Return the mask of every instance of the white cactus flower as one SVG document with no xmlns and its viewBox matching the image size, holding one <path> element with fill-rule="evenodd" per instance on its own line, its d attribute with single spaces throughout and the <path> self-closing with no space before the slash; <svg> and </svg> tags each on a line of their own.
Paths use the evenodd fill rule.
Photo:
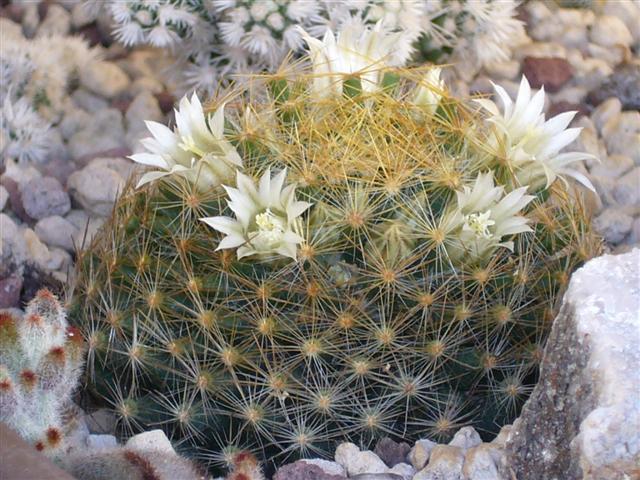
<svg viewBox="0 0 640 480">
<path fill-rule="evenodd" d="M 149 152 L 132 155 L 131 159 L 138 163 L 159 168 L 143 175 L 138 183 L 137 187 L 169 175 L 176 174 L 195 182 L 199 189 L 204 190 L 218 185 L 233 178 L 236 167 L 242 167 L 242 160 L 233 146 L 224 137 L 224 104 L 214 114 L 206 115 L 196 94 L 193 94 L 190 102 L 185 96 L 180 102 L 179 109 L 175 110 L 176 128 L 173 130 L 157 122 L 147 121 L 146 124 L 153 136 L 140 141 Z"/>
<path fill-rule="evenodd" d="M 361 81 L 362 90 L 366 92 L 373 92 L 379 90 L 382 77 L 381 68 L 389 65 L 399 34 L 386 32 L 381 21 L 371 28 L 361 22 L 353 21 L 344 26 L 336 37 L 329 28 L 326 32 L 322 41 L 314 38 L 301 28 L 299 29 L 309 48 L 309 52 L 313 66 L 314 79 L 313 86 L 314 93 L 322 98 L 333 95 L 341 95 L 344 77 L 358 75 Z"/>
<path fill-rule="evenodd" d="M 583 174 L 570 168 L 570 164 L 587 159 L 595 159 L 593 155 L 580 152 L 559 152 L 566 146 L 572 143 L 580 134 L 581 128 L 566 128 L 572 120 L 577 112 L 573 111 L 562 113 L 546 121 L 543 111 L 545 96 L 544 87 L 533 95 L 528 80 L 523 76 L 515 102 L 513 102 L 505 90 L 497 85 L 493 85 L 503 105 L 503 112 L 500 111 L 494 102 L 486 99 L 476 101 L 491 114 L 490 121 L 497 127 L 492 146 L 497 149 L 505 148 L 503 153 L 514 168 L 516 176 L 520 183 L 529 185 L 533 188 L 548 187 L 560 176 L 565 175 L 573 178 L 591 190 L 595 192 L 593 185 Z"/>
<path fill-rule="evenodd" d="M 248 256 L 259 255 L 263 256 L 275 254 L 291 258 L 295 260 L 297 256 L 297 245 L 305 240 L 299 235 L 298 217 L 310 207 L 310 203 L 296 200 L 295 184 L 284 185 L 287 173 L 285 168 L 272 179 L 269 168 L 261 178 L 257 189 L 251 178 L 237 171 L 237 188 L 224 186 L 229 198 L 228 205 L 237 218 L 221 216 L 200 219 L 216 230 L 226 235 L 215 250 L 237 248 L 238 259 Z"/>
<path fill-rule="evenodd" d="M 530 195 L 526 195 L 527 187 L 520 187 L 505 195 L 504 188 L 500 186 L 495 186 L 492 172 L 480 173 L 476 178 L 473 187 L 465 186 L 462 191 L 456 192 L 457 207 L 448 215 L 461 226 L 459 233 L 451 243 L 450 256 L 456 259 L 464 257 L 471 259 L 487 258 L 496 248 L 503 247 L 513 251 L 513 241 L 503 241 L 504 237 L 520 233 L 531 231 L 527 218 L 517 214 L 536 197 Z"/>
<path fill-rule="evenodd" d="M 441 67 L 434 67 L 427 72 L 422 80 L 417 86 L 412 100 L 413 104 L 433 114 L 436 111 L 442 97 L 442 93 L 445 89 L 444 81 L 440 77 L 441 71 Z"/>
</svg>

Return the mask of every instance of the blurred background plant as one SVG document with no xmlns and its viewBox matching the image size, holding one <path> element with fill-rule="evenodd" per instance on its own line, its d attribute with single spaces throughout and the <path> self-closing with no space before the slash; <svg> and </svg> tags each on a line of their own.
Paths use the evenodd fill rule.
<svg viewBox="0 0 640 480">
<path fill-rule="evenodd" d="M 24 312 L 0 311 L 0 419 L 19 433 L 21 437 L 48 456 L 55 459 L 60 458 L 65 453 L 67 432 L 64 416 L 67 410 L 73 405 L 71 395 L 77 387 L 83 362 L 84 346 L 82 336 L 79 331 L 68 326 L 65 310 L 56 297 L 47 290 L 40 290 Z"/>
<path fill-rule="evenodd" d="M 58 123 L 71 102 L 69 95 L 71 87 L 78 82 L 78 77 L 81 67 L 85 68 L 99 56 L 97 50 L 89 48 L 88 43 L 81 38 L 54 34 L 44 34 L 33 39 L 27 39 L 23 36 L 19 27 L 9 28 L 12 24 L 6 22 L 0 30 L 0 103 L 2 110 L 0 117 L 0 156 L 3 162 L 5 158 L 14 158 L 21 162 L 43 162 L 52 144 L 56 142 L 62 142 L 62 138 L 56 138 L 50 126 Z"/>
<path fill-rule="evenodd" d="M 184 92 L 196 89 L 212 93 L 218 88 L 221 80 L 239 79 L 251 72 L 275 71 L 290 51 L 302 53 L 303 42 L 297 27 L 301 27 L 317 38 L 321 38 L 328 28 L 335 32 L 354 22 L 368 24 L 382 23 L 386 31 L 400 33 L 391 58 L 391 65 L 405 65 L 408 61 L 467 62 L 477 70 L 485 64 L 508 59 L 511 51 L 525 36 L 522 22 L 515 18 L 518 2 L 511 0 L 481 2 L 462 0 L 445 1 L 397 0 L 179 0 L 159 0 L 151 2 L 136 0 L 118 1 L 86 0 L 86 7 L 96 17 L 102 10 L 113 17 L 115 37 L 126 46 L 145 44 L 166 49 L 175 55 L 177 65 L 171 69 L 179 90 Z"/>
</svg>

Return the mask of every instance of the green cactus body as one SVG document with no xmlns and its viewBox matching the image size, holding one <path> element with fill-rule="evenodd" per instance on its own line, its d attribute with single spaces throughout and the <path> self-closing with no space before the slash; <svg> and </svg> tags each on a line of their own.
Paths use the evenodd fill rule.
<svg viewBox="0 0 640 480">
<path fill-rule="evenodd" d="M 227 193 L 222 187 L 202 188 L 177 176 L 123 192 L 112 218 L 90 248 L 81 254 L 71 313 L 89 343 L 89 388 L 110 404 L 119 415 L 123 433 L 158 424 L 182 447 L 220 466 L 245 449 L 276 465 L 299 457 L 331 455 L 338 441 L 352 441 L 366 447 L 380 437 L 448 439 L 460 426 L 474 425 L 487 437 L 514 418 L 536 379 L 540 353 L 568 274 L 600 248 L 590 231 L 580 196 L 571 194 L 560 181 L 538 193 L 525 210 L 532 231 L 512 236 L 514 250 L 495 246 L 477 258 L 455 246 L 461 229 L 448 220 L 457 192 L 488 170 L 497 184 L 513 189 L 519 184 L 502 158 L 487 147 L 487 127 L 478 114 L 452 98 L 443 97 L 436 112 L 423 112 L 408 100 L 419 72 L 402 71 L 383 89 L 370 93 L 345 91 L 341 97 L 316 99 L 308 90 L 306 75 L 291 81 L 267 78 L 266 96 L 257 80 L 228 100 L 226 134 L 243 158 L 243 174 L 257 180 L 270 167 L 275 173 L 287 167 L 287 182 L 297 182 L 296 199 L 313 204 L 299 216 L 296 230 L 302 238 L 295 259 L 266 253 L 239 258 L 234 249 L 215 250 L 224 237 L 199 219 L 230 214 Z M 255 220 L 278 228 L 277 210 Z M 481 235 L 491 224 L 477 227 Z"/>
<path fill-rule="evenodd" d="M 36 448 L 51 457 L 56 458 L 64 452 L 65 440 L 65 425 L 63 419 L 65 409 L 71 405 L 71 394 L 76 387 L 82 364 L 84 350 L 81 333 L 68 327 L 65 310 L 56 298 L 48 290 L 41 290 L 28 305 L 23 316 L 8 310 L 0 313 L 0 418 Z"/>
</svg>

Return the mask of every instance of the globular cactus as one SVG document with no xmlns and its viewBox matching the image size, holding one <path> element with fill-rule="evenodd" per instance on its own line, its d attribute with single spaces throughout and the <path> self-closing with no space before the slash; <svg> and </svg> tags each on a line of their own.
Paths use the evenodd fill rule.
<svg viewBox="0 0 640 480">
<path fill-rule="evenodd" d="M 149 123 L 154 138 L 145 141 L 151 152 L 132 157 L 157 170 L 146 174 L 144 185 L 124 191 L 109 223 L 80 258 L 72 312 L 89 345 L 89 388 L 113 407 L 123 432 L 158 424 L 185 448 L 221 467 L 238 451 L 247 449 L 272 466 L 298 457 L 331 455 L 337 442 L 349 440 L 366 448 L 379 437 L 447 439 L 463 425 L 474 425 L 487 437 L 514 418 L 535 381 L 541 353 L 559 298 L 573 269 L 598 252 L 600 243 L 591 232 L 580 192 L 565 181 L 569 164 L 585 155 L 558 153 L 579 131 L 567 129 L 571 114 L 544 121 L 544 93 L 533 95 L 525 79 L 515 105 L 500 88 L 505 112 L 486 99 L 479 104 L 488 114 L 449 96 L 435 71 L 375 69 L 360 71 L 362 60 L 352 53 L 361 44 L 383 57 L 374 30 L 357 37 L 355 48 L 342 38 L 311 42 L 314 72 L 255 78 L 226 100 L 226 123 L 221 98 L 207 116 L 195 97 L 180 103 L 175 130 Z"/>
<path fill-rule="evenodd" d="M 0 312 L 0 419 L 14 429 L 30 444 L 50 457 L 56 458 L 64 452 L 65 440 L 65 427 L 63 416 L 71 401 L 71 395 L 76 387 L 83 360 L 84 347 L 81 333 L 67 324 L 66 311 L 55 296 L 47 290 L 40 290 L 27 307 L 23 315 L 9 311 Z"/>
<path fill-rule="evenodd" d="M 65 469 L 76 478 L 84 480 L 205 480 L 209 477 L 195 464 L 180 456 L 161 451 L 151 450 L 140 450 L 120 447 L 107 450 L 100 450 L 93 452 L 77 452 L 65 459 L 63 463 Z"/>
</svg>

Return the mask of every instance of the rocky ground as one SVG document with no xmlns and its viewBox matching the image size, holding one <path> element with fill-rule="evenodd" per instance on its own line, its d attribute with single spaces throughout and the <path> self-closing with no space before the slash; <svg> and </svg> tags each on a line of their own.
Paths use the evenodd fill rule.
<svg viewBox="0 0 640 480">
<path fill-rule="evenodd" d="M 0 28 L 18 29 L 28 38 L 42 31 L 82 35 L 103 51 L 101 60 L 86 65 L 71 93 L 62 116 L 53 127 L 58 140 L 46 163 L 23 166 L 6 160 L 1 168 L 0 185 L 0 308 L 16 307 L 42 284 L 60 287 L 72 283 L 75 251 L 93 237 L 110 213 L 114 201 L 136 167 L 125 157 L 140 149 L 139 139 L 147 135 L 143 120 L 168 121 L 175 97 L 158 76 L 164 63 L 163 52 L 150 49 L 125 50 L 109 41 L 107 24 L 88 23 L 77 6 L 68 9 L 50 2 L 47 7 L 16 8 L 10 5 L 0 10 Z M 584 130 L 570 150 L 584 150 L 601 159 L 584 164 L 584 172 L 597 188 L 598 196 L 589 197 L 595 224 L 612 252 L 621 253 L 640 243 L 640 29 L 640 7 L 637 3 L 608 1 L 596 12 L 586 9 L 553 9 L 545 2 L 530 2 L 520 10 L 530 38 L 517 49 L 514 58 L 474 72 L 465 65 L 452 66 L 447 74 L 449 87 L 460 95 L 491 94 L 492 81 L 504 86 L 513 97 L 524 73 L 535 88 L 544 85 L 548 94 L 547 115 L 575 109 L 580 112 L 574 123 Z M 506 426 L 492 443 L 483 443 L 473 428 L 462 428 L 448 445 L 437 445 L 425 438 L 412 445 L 385 440 L 372 452 L 362 452 L 353 444 L 340 445 L 334 461 L 300 461 L 279 470 L 276 480 L 308 479 L 337 480 L 347 477 L 363 480 L 512 479 L 519 467 L 509 460 L 514 439 L 512 427 Z M 587 428 L 609 414 L 601 400 L 592 400 L 602 408 L 584 429 L 579 425 L 591 409 L 586 407 L 574 417 L 582 436 L 574 447 L 587 455 L 566 453 L 566 468 L 603 463 L 602 455 L 587 445 L 594 431 Z M 116 442 L 114 437 L 92 437 L 87 430 L 82 442 Z M 514 427 L 524 432 L 529 424 L 526 418 Z M 628 451 L 637 452 L 639 439 L 635 438 Z M 619 359 L 621 363 L 638 360 L 632 356 Z M 579 388 L 594 391 L 587 380 Z M 637 403 L 626 410 L 637 414 Z M 592 372 L 591 381 L 605 374 Z M 589 478 L 619 478 L 595 475 Z M 582 363 L 581 372 L 590 372 Z M 628 260 L 638 262 L 637 254 Z M 546 455 L 557 458 L 557 451 Z"/>
</svg>

